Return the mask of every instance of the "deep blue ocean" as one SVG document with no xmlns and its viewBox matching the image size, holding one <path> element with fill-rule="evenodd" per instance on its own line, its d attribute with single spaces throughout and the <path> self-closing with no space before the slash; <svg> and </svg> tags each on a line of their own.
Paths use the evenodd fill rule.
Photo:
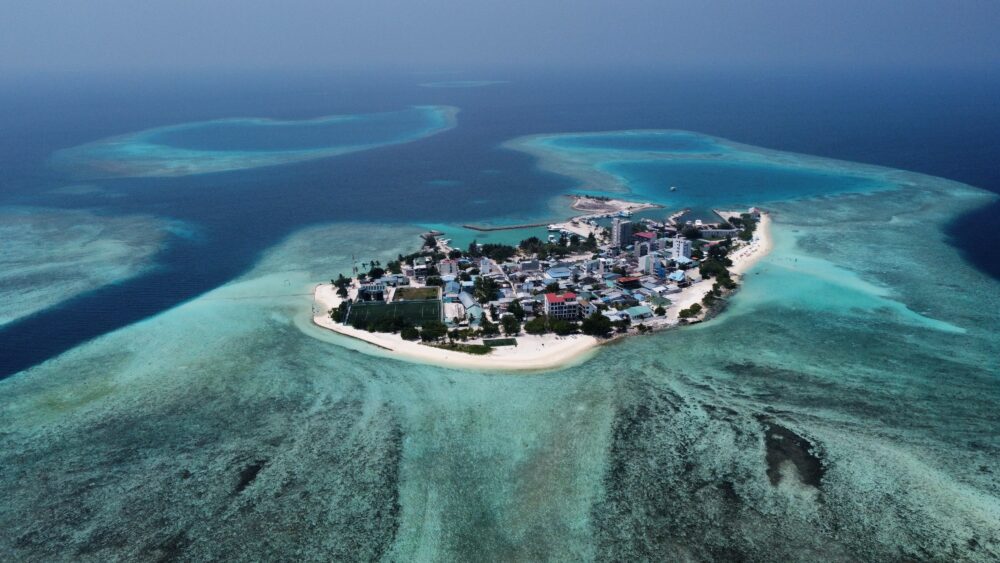
<svg viewBox="0 0 1000 563">
<path fill-rule="evenodd" d="M 445 223 L 537 214 L 552 196 L 570 191 L 574 184 L 565 177 L 540 172 L 530 156 L 499 148 L 501 142 L 528 134 L 629 129 L 684 129 L 759 146 L 911 170 L 952 179 L 1000 193 L 1000 76 L 981 72 L 867 72 L 771 71 L 585 74 L 568 72 L 535 73 L 486 70 L 464 73 L 463 78 L 508 81 L 481 88 L 425 88 L 418 85 L 438 78 L 428 74 L 266 74 L 7 77 L 0 82 L 0 205 L 98 209 L 105 214 L 149 214 L 182 221 L 193 227 L 191 237 L 173 237 L 150 273 L 88 293 L 63 304 L 0 328 L 0 377 L 16 373 L 90 339 L 162 311 L 227 282 L 250 268 L 263 251 L 303 226 L 334 221 Z M 418 105 L 450 105 L 460 109 L 456 128 L 415 142 L 294 164 L 171 178 L 125 178 L 96 180 L 102 189 L 127 196 L 110 198 L 100 194 L 67 196 L 51 190 L 80 183 L 47 164 L 53 152 L 112 136 L 168 125 L 224 118 L 255 117 L 302 119 L 328 115 L 395 111 Z M 1000 279 L 1000 204 L 958 218 L 949 231 L 954 245 L 978 268 Z M 185 144 L 211 146 L 218 140 L 184 138 Z"/>
</svg>

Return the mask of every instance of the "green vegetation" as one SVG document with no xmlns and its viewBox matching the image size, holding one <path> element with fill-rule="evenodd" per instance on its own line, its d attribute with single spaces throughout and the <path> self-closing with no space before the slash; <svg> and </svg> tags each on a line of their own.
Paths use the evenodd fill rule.
<svg viewBox="0 0 1000 563">
<path fill-rule="evenodd" d="M 343 322 L 346 318 L 349 310 L 351 306 L 351 302 L 348 300 L 344 300 L 346 301 L 342 301 L 336 309 L 331 309 L 329 313 L 331 318 L 334 322 Z"/>
<path fill-rule="evenodd" d="M 528 334 L 541 335 L 550 332 L 563 336 L 576 333 L 580 330 L 576 322 L 559 319 L 551 319 L 542 314 L 524 324 L 524 329 Z"/>
<path fill-rule="evenodd" d="M 599 312 L 594 312 L 582 321 L 581 325 L 581 329 L 584 334 L 600 337 L 606 337 L 610 335 L 613 330 L 612 322 L 610 319 Z"/>
<path fill-rule="evenodd" d="M 435 300 L 439 298 L 439 290 L 435 287 L 398 287 L 393 296 L 393 302 L 408 301 Z"/>
<path fill-rule="evenodd" d="M 495 336 L 499 335 L 500 331 L 499 327 L 484 316 L 480 323 L 480 329 L 484 336 Z"/>
<path fill-rule="evenodd" d="M 448 334 L 449 339 L 453 341 L 466 341 L 471 338 L 475 338 L 479 332 L 471 328 L 462 328 L 460 329 L 452 329 Z"/>
<path fill-rule="evenodd" d="M 441 302 L 436 300 L 428 300 L 426 301 L 412 301 L 385 303 L 380 301 L 354 303 L 349 305 L 349 311 L 342 317 L 343 321 L 357 328 L 368 330 L 366 327 L 370 325 L 382 327 L 388 326 L 399 327 L 388 331 L 395 332 L 408 325 L 415 326 L 424 326 L 424 322 L 439 321 L 441 317 Z M 395 317 L 401 321 L 392 321 L 391 325 L 379 322 L 383 319 L 394 319 Z"/>
<path fill-rule="evenodd" d="M 425 342 L 437 340 L 442 338 L 447 335 L 448 330 L 446 325 L 440 321 L 435 320 L 426 322 L 421 326 L 420 337 Z"/>
<path fill-rule="evenodd" d="M 710 292 L 703 297 L 702 303 L 706 308 L 710 308 L 714 306 L 720 300 L 714 293 Z"/>
<path fill-rule="evenodd" d="M 696 227 L 692 225 L 686 225 L 680 230 L 680 235 L 690 240 L 695 240 L 701 238 L 701 231 Z"/>
<path fill-rule="evenodd" d="M 521 330 L 521 323 L 514 315 L 506 315 L 501 318 L 501 323 L 504 333 L 509 336 L 513 336 L 519 334 Z"/>
<path fill-rule="evenodd" d="M 488 346 L 476 344 L 467 344 L 461 343 L 449 342 L 447 343 L 441 343 L 431 344 L 429 345 L 436 348 L 476 355 L 486 355 L 492 353 L 492 348 Z"/>
<path fill-rule="evenodd" d="M 420 339 L 420 331 L 414 327 L 410 326 L 405 326 L 400 331 L 400 335 L 403 339 L 413 341 Z"/>
<path fill-rule="evenodd" d="M 500 288 L 498 283 L 494 279 L 483 277 L 478 277 L 475 281 L 473 291 L 474 298 L 481 303 L 485 303 L 494 300 Z"/>
<path fill-rule="evenodd" d="M 493 243 L 479 244 L 474 239 L 470 244 L 468 248 L 467 254 L 471 257 L 477 258 L 485 256 L 499 262 L 503 262 L 507 261 L 517 253 L 517 248 L 509 245 L 499 244 Z"/>
<path fill-rule="evenodd" d="M 524 330 L 529 334 L 538 335 L 545 334 L 548 330 L 547 318 L 543 315 L 540 315 L 524 324 Z"/>
<path fill-rule="evenodd" d="M 654 314 L 658 316 L 662 316 L 666 314 L 666 310 L 663 306 L 659 306 L 654 310 Z"/>
<path fill-rule="evenodd" d="M 517 340 L 514 338 L 500 338 L 496 339 L 484 339 L 483 341 L 484 345 L 491 347 L 517 346 Z"/>
<path fill-rule="evenodd" d="M 679 317 L 682 319 L 688 319 L 697 316 L 701 312 L 703 308 L 701 304 L 695 303 L 690 306 L 689 308 L 681 310 L 679 313 Z"/>
<path fill-rule="evenodd" d="M 742 229 L 738 236 L 742 241 L 749 241 L 753 238 L 753 234 L 756 229 L 757 221 L 752 215 L 748 213 L 741 214 Z"/>
<path fill-rule="evenodd" d="M 520 301 L 515 300 L 510 303 L 508 308 L 508 312 L 512 314 L 519 321 L 523 321 L 526 314 Z"/>
<path fill-rule="evenodd" d="M 551 331 L 558 335 L 563 336 L 577 333 L 579 328 L 576 322 L 559 319 L 550 319 L 549 323 L 549 327 Z"/>
</svg>

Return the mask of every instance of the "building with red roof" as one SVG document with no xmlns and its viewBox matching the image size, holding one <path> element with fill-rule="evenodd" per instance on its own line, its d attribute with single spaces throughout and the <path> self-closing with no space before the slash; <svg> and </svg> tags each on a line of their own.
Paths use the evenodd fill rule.
<svg viewBox="0 0 1000 563">
<path fill-rule="evenodd" d="M 546 293 L 544 297 L 544 311 L 547 316 L 551 318 L 564 319 L 575 319 L 579 317 L 580 306 L 576 294 L 569 292 L 559 295 L 552 293 Z"/>
</svg>

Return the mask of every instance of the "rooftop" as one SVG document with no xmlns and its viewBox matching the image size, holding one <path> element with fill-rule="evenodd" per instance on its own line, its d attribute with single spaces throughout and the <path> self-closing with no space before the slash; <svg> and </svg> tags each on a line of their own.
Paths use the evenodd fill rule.
<svg viewBox="0 0 1000 563">
<path fill-rule="evenodd" d="M 550 303 L 563 303 L 567 301 L 571 301 L 576 299 L 576 294 L 568 292 L 561 295 L 559 295 L 552 293 L 545 293 L 545 300 Z"/>
</svg>

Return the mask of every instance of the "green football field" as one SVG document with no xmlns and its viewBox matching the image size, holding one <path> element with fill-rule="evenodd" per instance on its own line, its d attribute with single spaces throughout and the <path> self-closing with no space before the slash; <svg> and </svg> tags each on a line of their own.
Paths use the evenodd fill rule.
<svg viewBox="0 0 1000 563">
<path fill-rule="evenodd" d="M 346 320 L 348 324 L 357 319 L 371 322 L 382 318 L 401 317 L 410 321 L 413 325 L 420 326 L 426 321 L 435 320 L 441 321 L 441 301 L 407 301 L 390 303 L 378 302 L 363 302 L 353 304 Z"/>
</svg>

